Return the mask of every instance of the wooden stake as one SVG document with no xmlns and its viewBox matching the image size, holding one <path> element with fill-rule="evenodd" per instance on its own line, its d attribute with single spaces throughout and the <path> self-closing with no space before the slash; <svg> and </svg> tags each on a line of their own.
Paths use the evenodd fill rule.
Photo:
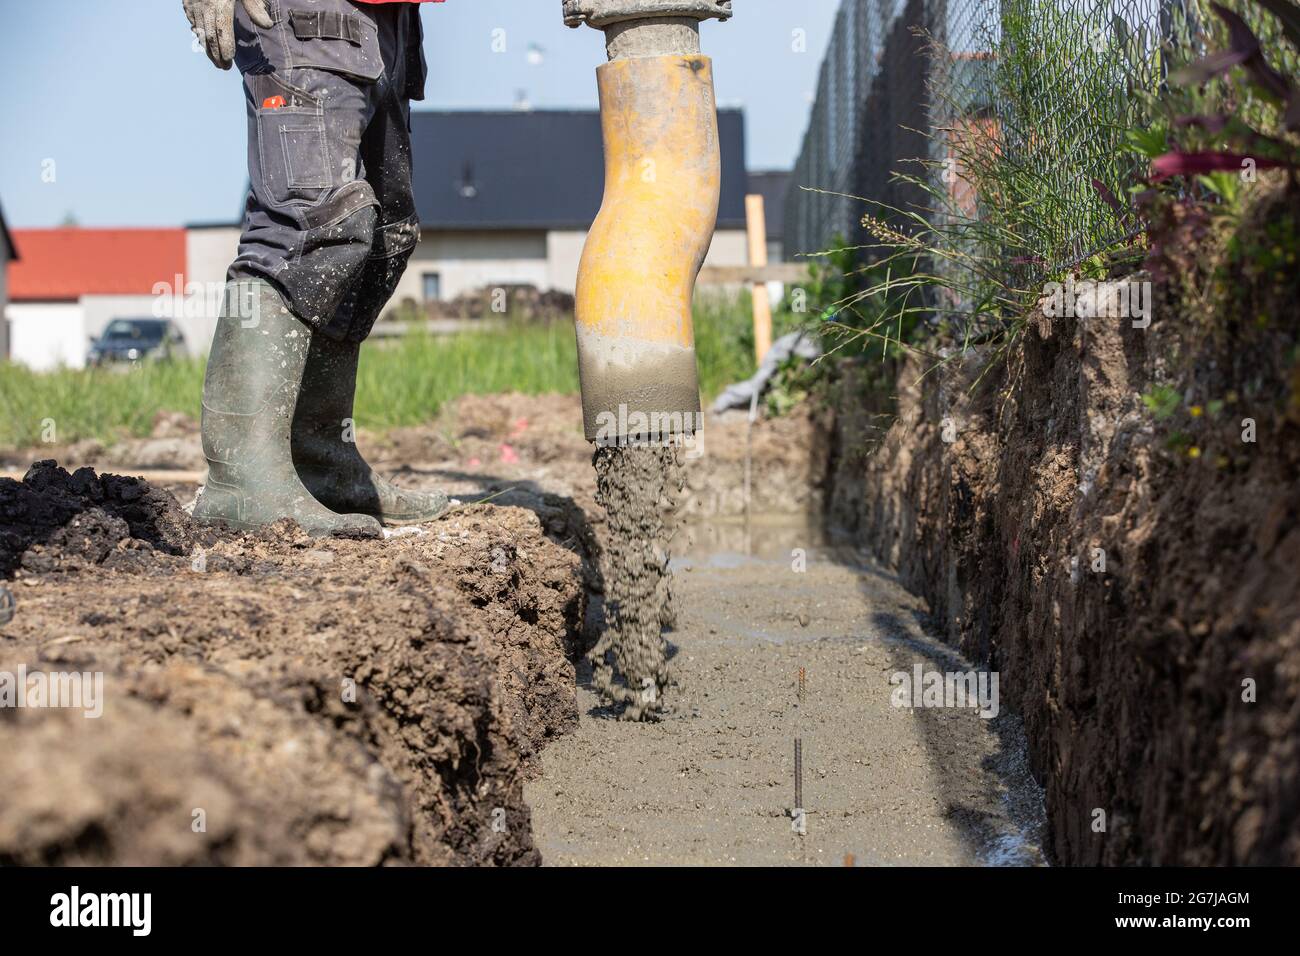
<svg viewBox="0 0 1300 956">
<path fill-rule="evenodd" d="M 761 194 L 746 195 L 746 211 L 749 266 L 763 269 L 768 266 L 766 224 L 764 199 Z M 772 345 L 772 319 L 771 302 L 766 285 L 762 282 L 751 285 L 756 365 L 761 363 Z"/>
</svg>

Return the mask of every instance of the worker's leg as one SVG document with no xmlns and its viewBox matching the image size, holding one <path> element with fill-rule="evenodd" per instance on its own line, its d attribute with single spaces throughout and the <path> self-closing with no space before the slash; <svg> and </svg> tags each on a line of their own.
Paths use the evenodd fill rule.
<svg viewBox="0 0 1300 956">
<path fill-rule="evenodd" d="M 360 155 L 365 178 L 378 202 L 378 222 L 366 261 L 346 293 L 324 335 L 314 336 L 293 427 L 293 458 L 304 483 L 320 501 L 337 511 L 369 514 L 389 524 L 406 524 L 434 519 L 447 505 L 446 495 L 401 489 L 376 474 L 362 457 L 354 441 L 353 404 L 360 346 L 392 295 L 419 238 L 419 224 L 412 191 L 412 160 L 409 121 L 409 99 L 422 96 L 423 82 L 418 9 L 414 5 L 392 4 L 380 8 L 375 19 L 384 69 L 373 114 L 361 138 Z"/>
<path fill-rule="evenodd" d="M 368 261 L 379 216 L 379 199 L 364 174 L 360 144 L 382 98 L 384 69 L 376 20 L 383 19 L 384 7 L 370 8 L 343 0 L 275 0 L 270 10 L 276 26 L 258 29 L 237 4 L 237 63 L 243 75 L 248 110 L 250 193 L 239 253 L 231 268 L 231 278 L 261 278 L 279 287 L 293 313 L 311 329 L 343 338 L 335 315 Z"/>
<path fill-rule="evenodd" d="M 323 505 L 309 493 L 295 470 L 290 452 L 293 417 L 312 338 L 299 320 L 288 311 L 278 290 L 263 280 L 241 280 L 229 284 L 208 360 L 203 393 L 202 441 L 209 468 L 207 480 L 195 508 L 194 517 L 204 523 L 222 522 L 242 531 L 289 517 L 313 535 L 339 533 L 378 535 L 381 529 L 373 517 L 361 514 L 338 514 Z"/>
<path fill-rule="evenodd" d="M 292 516 L 311 531 L 326 532 L 362 525 L 378 530 L 373 519 L 354 514 L 344 519 L 316 501 L 299 478 L 292 459 L 291 425 L 300 397 L 312 341 L 341 332 L 332 327 L 341 304 L 367 265 L 380 212 L 375 188 L 362 176 L 360 145 L 376 111 L 384 70 L 375 15 L 344 0 L 273 0 L 268 5 L 275 26 L 257 28 L 237 4 L 237 57 L 248 105 L 250 194 L 239 254 L 230 271 L 231 287 L 240 291 L 219 321 L 205 381 L 203 437 L 211 475 L 195 517 L 245 526 Z"/>
<path fill-rule="evenodd" d="M 378 203 L 378 221 L 368 260 L 336 313 L 333 329 L 341 337 L 358 344 L 366 338 L 394 291 L 421 236 L 413 190 L 410 124 L 410 100 L 423 98 L 424 81 L 419 6 L 399 3 L 380 7 L 376 19 L 380 49 L 385 67 L 372 116 L 360 142 L 361 167 Z"/>
</svg>

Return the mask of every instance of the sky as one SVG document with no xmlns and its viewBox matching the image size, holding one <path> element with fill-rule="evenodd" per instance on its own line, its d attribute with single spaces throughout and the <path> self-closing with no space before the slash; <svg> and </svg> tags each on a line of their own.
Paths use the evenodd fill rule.
<svg viewBox="0 0 1300 956">
<path fill-rule="evenodd" d="M 55 226 L 71 219 L 84 226 L 179 226 L 189 223 L 234 221 L 240 216 L 247 179 L 244 106 L 238 73 L 218 71 L 194 45 L 179 0 L 0 0 L 4 26 L 0 35 L 0 206 L 11 228 Z M 577 31 L 563 26 L 560 0 L 449 0 L 423 8 L 430 75 L 426 100 L 416 108 L 510 109 L 522 93 L 534 108 L 596 108 L 595 68 L 605 59 L 601 33 L 585 27 Z M 704 52 L 712 57 L 719 105 L 745 108 L 749 169 L 791 168 L 799 151 L 838 0 L 735 0 L 736 15 L 729 23 L 705 22 L 702 31 Z"/>
</svg>

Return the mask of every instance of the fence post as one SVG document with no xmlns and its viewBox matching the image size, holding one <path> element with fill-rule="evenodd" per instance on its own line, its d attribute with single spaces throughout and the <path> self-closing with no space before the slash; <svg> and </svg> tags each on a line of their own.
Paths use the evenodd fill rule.
<svg viewBox="0 0 1300 956">
<path fill-rule="evenodd" d="M 745 201 L 748 242 L 748 252 L 749 266 L 757 268 L 766 268 L 768 264 L 764 197 L 760 194 L 749 194 Z M 761 364 L 772 344 L 772 310 L 767 285 L 763 282 L 754 282 L 751 288 L 755 354 L 756 364 Z"/>
</svg>

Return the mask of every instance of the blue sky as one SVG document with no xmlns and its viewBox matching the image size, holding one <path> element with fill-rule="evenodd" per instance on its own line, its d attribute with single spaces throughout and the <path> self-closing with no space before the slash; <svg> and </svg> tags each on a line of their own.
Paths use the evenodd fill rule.
<svg viewBox="0 0 1300 956">
<path fill-rule="evenodd" d="M 233 220 L 241 208 L 246 179 L 245 126 L 238 72 L 221 73 L 193 48 L 180 0 L 0 0 L 5 26 L 0 32 L 0 138 L 0 204 L 11 227 L 56 226 L 71 213 L 82 226 L 179 225 L 190 222 Z M 594 70 L 605 58 L 599 32 L 564 28 L 560 0 L 451 0 L 423 6 L 431 75 L 425 108 L 509 108 L 522 90 L 535 108 L 596 107 Z M 726 25 L 710 22 L 703 26 L 705 52 L 713 57 L 719 104 L 746 108 L 749 168 L 789 168 L 797 155 L 838 0 L 735 0 L 737 16 Z M 506 52 L 493 52 L 494 30 L 505 29 Z"/>
</svg>

